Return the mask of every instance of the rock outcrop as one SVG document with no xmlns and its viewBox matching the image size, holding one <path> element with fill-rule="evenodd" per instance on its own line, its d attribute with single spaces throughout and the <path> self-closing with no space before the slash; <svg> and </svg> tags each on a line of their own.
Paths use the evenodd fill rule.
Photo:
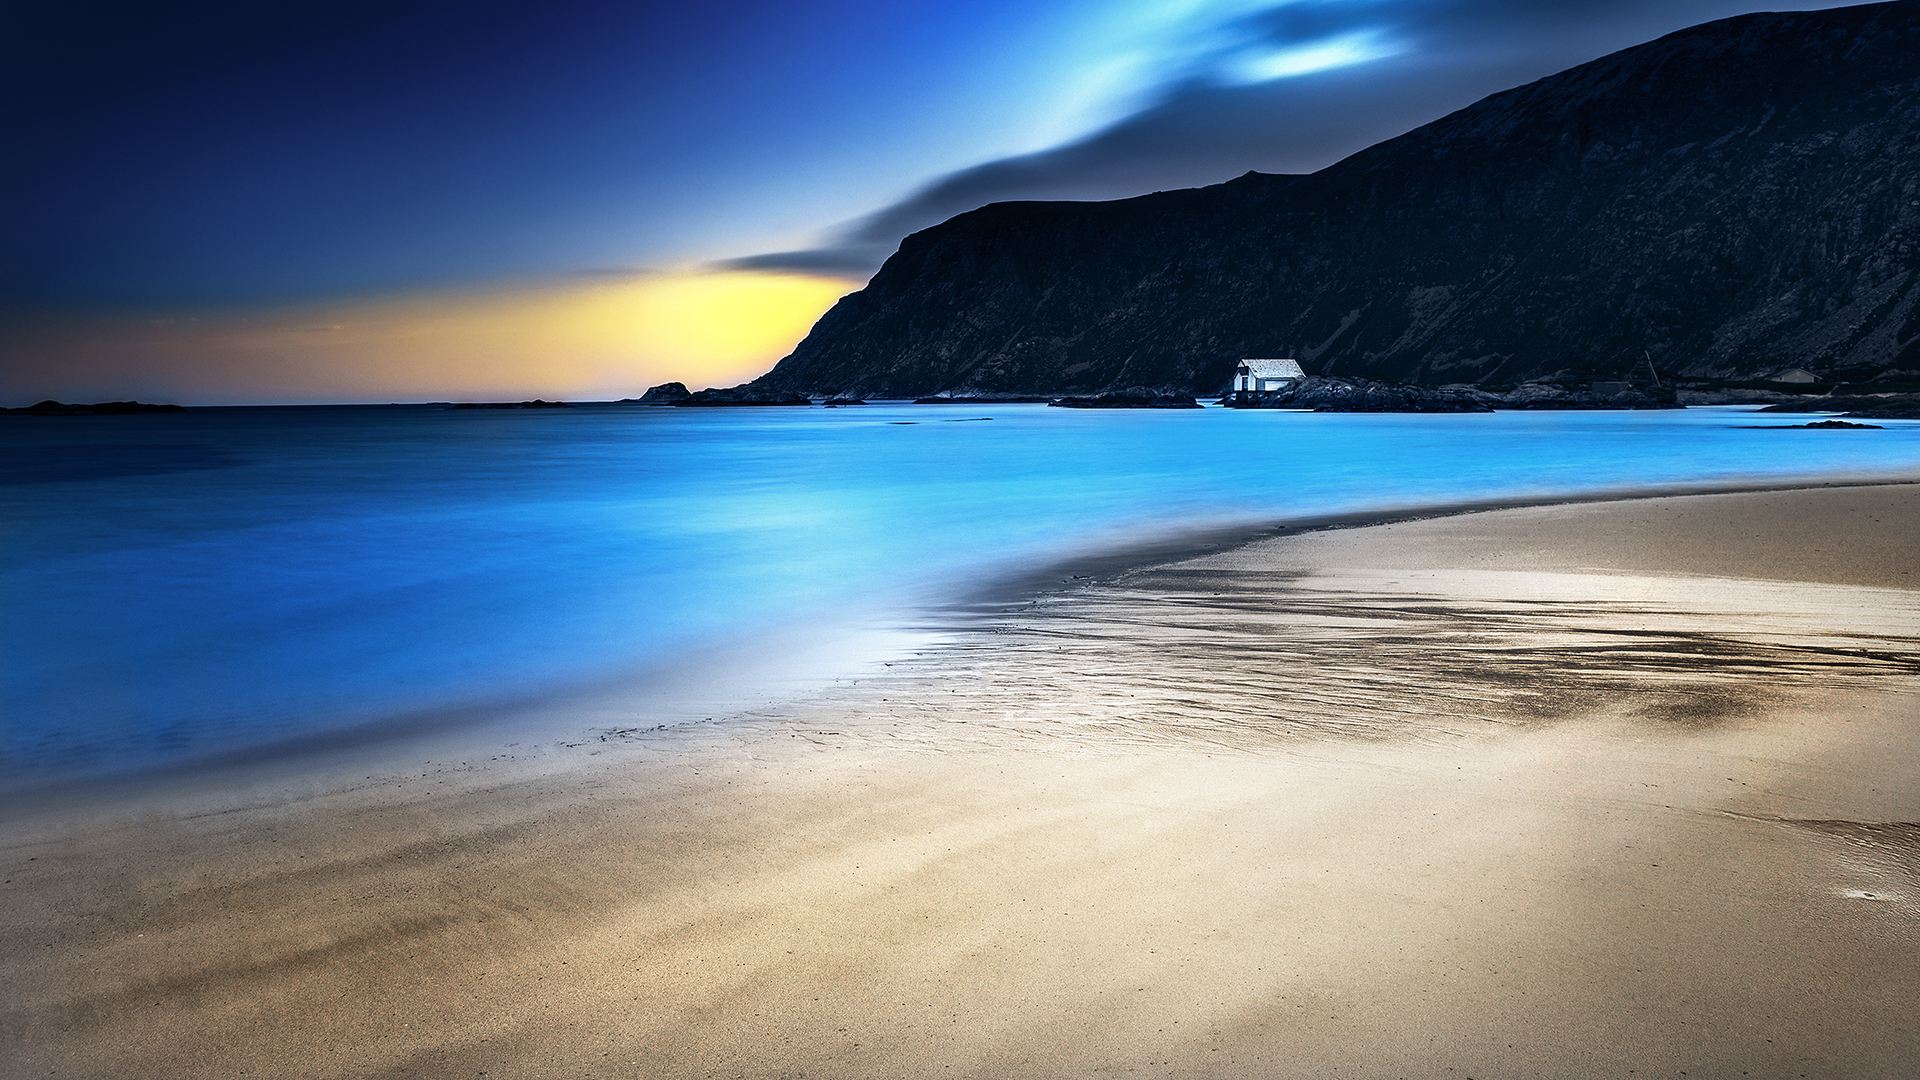
<svg viewBox="0 0 1920 1080">
<path fill-rule="evenodd" d="M 1776 404 L 1759 410 L 1764 413 L 1840 412 L 1849 417 L 1875 419 L 1920 419 L 1920 394 L 1908 393 L 1897 393 L 1882 395 L 1839 395 L 1827 397 L 1812 397 L 1789 403 Z"/>
<path fill-rule="evenodd" d="M 648 388 L 639 399 L 622 399 L 622 403 L 628 403 L 651 406 L 671 406 L 691 396 L 690 392 L 683 382 L 674 381 L 661 384 Z"/>
<path fill-rule="evenodd" d="M 1300 382 L 1277 390 L 1234 392 L 1222 397 L 1221 404 L 1234 408 L 1308 409 L 1319 412 L 1392 412 L 1447 413 L 1490 412 L 1494 409 L 1481 398 L 1498 400 L 1497 395 L 1478 395 L 1469 387 L 1430 388 L 1414 385 L 1392 384 L 1363 379 L 1310 377 Z"/>
<path fill-rule="evenodd" d="M 950 394 L 930 395 L 916 398 L 912 403 L 921 405 L 966 404 L 978 405 L 987 404 L 1051 404 L 1057 395 L 1027 395 L 966 393 L 957 395 Z"/>
<path fill-rule="evenodd" d="M 1136 387 L 1120 391 L 1112 391 L 1090 396 L 1066 396 L 1050 402 L 1051 406 L 1075 408 L 1110 409 L 1117 408 L 1190 409 L 1202 407 L 1192 395 Z"/>
<path fill-rule="evenodd" d="M 695 392 L 669 403 L 678 407 L 781 406 L 805 406 L 813 404 L 808 395 L 771 389 L 755 384 L 746 384 L 729 388 L 710 388 Z"/>
<path fill-rule="evenodd" d="M 1225 184 L 1104 203 L 1009 203 L 986 206 L 909 237 L 866 288 L 839 301 L 792 354 L 751 385 L 755 392 L 895 398 L 934 395 L 1094 395 L 1140 385 L 1221 394 L 1241 357 L 1298 356 L 1308 373 L 1419 385 L 1610 381 L 1645 359 L 1682 381 L 1760 379 L 1793 366 L 1854 383 L 1891 368 L 1920 368 L 1920 1 L 1815 11 L 1756 14 L 1700 25 L 1495 96 L 1307 176 L 1248 174 Z"/>
<path fill-rule="evenodd" d="M 0 414 L 45 416 L 110 415 L 123 415 L 184 412 L 184 407 L 177 404 L 153 404 L 134 401 L 117 401 L 88 404 L 70 404 L 48 399 L 27 407 L 0 409 Z"/>
</svg>

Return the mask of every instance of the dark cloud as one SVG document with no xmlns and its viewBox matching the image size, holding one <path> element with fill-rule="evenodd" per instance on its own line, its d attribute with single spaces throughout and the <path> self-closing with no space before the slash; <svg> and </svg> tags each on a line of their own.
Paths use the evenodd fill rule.
<svg viewBox="0 0 1920 1080">
<path fill-rule="evenodd" d="M 855 278 L 864 278 L 871 275 L 897 245 L 898 237 L 891 244 L 862 242 L 857 235 L 836 246 L 761 254 L 722 261 L 720 265 L 727 269 L 785 271 Z"/>
<path fill-rule="evenodd" d="M 833 244 L 808 250 L 762 255 L 731 261 L 731 267 L 871 274 L 906 235 L 987 203 L 1016 200 L 1103 200 L 1218 182 L 1248 171 L 1307 172 L 1442 115 L 1450 106 L 1433 102 L 1470 101 L 1480 96 L 1478 83 L 1455 70 L 1400 71 L 1392 81 L 1379 76 L 1377 61 L 1318 76 L 1243 87 L 1184 85 L 1162 101 L 1085 140 L 1042 153 L 996 161 L 958 172 L 852 226 Z"/>
<path fill-rule="evenodd" d="M 1019 200 L 1103 200 L 1220 182 L 1247 171 L 1309 173 L 1494 93 L 1688 26 L 1757 9 L 1762 5 L 1719 0 L 1299 0 L 1235 19 L 1216 29 L 1214 45 L 1159 93 L 1149 106 L 1082 140 L 1043 152 L 986 163 L 942 178 L 904 200 L 854 223 L 823 247 L 735 259 L 728 266 L 869 275 L 891 254 L 904 236 L 986 203 Z M 1367 33 L 1392 55 L 1304 75 L 1236 86 L 1229 73 L 1237 59 Z"/>
</svg>

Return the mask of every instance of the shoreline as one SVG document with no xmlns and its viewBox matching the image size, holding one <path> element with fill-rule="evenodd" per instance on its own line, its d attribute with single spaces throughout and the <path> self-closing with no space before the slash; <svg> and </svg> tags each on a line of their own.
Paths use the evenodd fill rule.
<svg viewBox="0 0 1920 1080">
<path fill-rule="evenodd" d="M 9 843 L 0 951 L 15 998 L 0 1010 L 0 1034 L 20 1075 L 595 1076 L 1330 1075 L 1582 1076 L 1656 1072 L 1855 1075 L 1895 1072 L 1920 1054 L 1911 943 L 1920 919 L 1920 719 L 1920 589 L 1900 580 L 1920 529 L 1920 483 L 1575 501 L 1324 527 L 1127 567 L 950 614 L 944 639 L 889 668 L 693 731 L 591 730 L 520 772 L 430 764 L 415 775 L 198 816 L 141 815 Z M 1814 551 L 1844 538 L 1859 565 Z"/>
<path fill-rule="evenodd" d="M 966 594 L 948 607 L 1015 599 L 1066 580 L 1122 573 L 1163 563 L 1220 554 L 1282 536 L 1413 523 L 1497 511 L 1616 503 L 1701 496 L 1759 494 L 1888 487 L 1896 488 L 1920 485 L 1920 476 L 1893 478 L 1884 477 L 1842 478 L 1814 483 L 1802 481 L 1686 485 L 1679 487 L 1633 487 L 1586 493 L 1381 507 L 1347 513 L 1294 516 L 1284 523 L 1272 522 L 1209 529 L 1130 544 L 1121 544 L 1050 561 L 1034 571 L 1009 573 Z"/>
<path fill-rule="evenodd" d="M 160 794 L 224 776 L 245 779 L 251 771 L 297 783 L 309 769 L 305 762 L 347 758 L 349 771 L 376 766 L 383 748 L 432 756 L 463 745 L 469 754 L 478 752 L 470 736 L 503 734 L 515 717 L 551 713 L 550 700 L 595 703 L 607 693 L 598 682 L 551 695 L 527 696 L 491 703 L 454 703 L 415 712 L 366 720 L 345 728 L 143 768 L 69 777 L 0 791 L 0 828 L 23 815 L 32 816 L 48 802 L 78 808 L 95 798 L 121 803 L 129 789 Z M 1837 478 L 1816 484 L 1802 481 L 1688 485 L 1680 488 L 1642 487 L 1573 494 L 1380 507 L 1340 514 L 1296 516 L 1283 523 L 1271 521 L 1180 532 L 1059 557 L 1030 570 L 1010 570 L 921 607 L 938 618 L 962 618 L 1055 591 L 1059 585 L 1109 577 L 1165 563 L 1225 554 L 1275 538 L 1439 520 L 1502 510 L 1591 505 L 1698 496 L 1776 493 L 1920 485 L 1916 478 Z M 606 685 L 632 685 L 640 676 L 625 672 L 606 680 Z M 554 736 L 552 721 L 540 725 L 540 735 Z M 672 670 L 673 661 L 652 664 L 660 673 Z M 763 635 L 771 642 L 787 634 L 777 629 Z M 724 643 L 707 650 L 719 653 L 731 647 Z M 493 717 L 474 724 L 473 716 Z"/>
<path fill-rule="evenodd" d="M 753 663 L 716 666 L 709 681 L 719 688 L 783 650 L 758 648 L 743 635 L 807 619 L 839 622 L 852 608 L 917 617 L 923 600 L 961 601 L 1076 555 L 1123 567 L 1149 539 L 1175 555 L 1196 543 L 1231 544 L 1310 509 L 1421 508 L 1498 493 L 1559 499 L 1570 487 L 1608 495 L 1706 485 L 1914 475 L 1909 432 L 1874 433 L 1873 439 L 1797 438 L 1787 458 L 1776 440 L 1729 428 L 1726 414 L 1489 418 L 1470 439 L 1449 424 L 1404 417 L 1245 417 L 1223 426 L 1145 417 L 1064 417 L 1022 406 L 992 424 L 895 426 L 903 410 L 791 423 L 697 425 L 682 432 L 603 418 L 583 429 L 525 429 L 539 453 L 500 455 L 503 444 L 466 424 L 228 423 L 218 418 L 188 426 L 238 465 L 230 471 L 187 470 L 151 480 L 117 474 L 120 464 L 156 464 L 102 432 L 99 503 L 62 498 L 57 484 L 12 489 L 43 522 L 12 572 L 26 622 L 46 629 L 19 642 L 19 701 L 4 790 L 65 778 L 112 776 L 155 763 L 192 769 L 209 755 L 297 758 L 283 741 L 322 728 L 358 728 L 320 741 L 385 740 L 443 720 L 458 739 L 462 714 L 528 709 L 550 715 L 563 698 L 596 697 L 649 667 L 674 670 L 701 645 L 734 640 Z M 369 474 L 317 446 L 356 446 L 369 437 L 478 483 L 477 497 L 407 503 L 408 469 L 382 465 Z M 737 469 L 640 484 L 620 460 L 678 454 L 697 443 L 701 456 L 784 447 L 771 485 Z M 205 534 L 189 543 L 139 530 L 140 516 L 168 496 Z M 815 525 L 782 535 L 752 524 L 769 501 L 796 508 Z M 277 489 L 269 463 L 298 450 L 306 481 Z M 852 500 L 827 479 L 850 467 L 865 479 Z M 595 446 L 580 469 L 555 469 L 578 445 Z M 804 446 L 839 464 L 810 473 Z M 525 520 L 533 531 L 511 540 L 503 523 Z M 974 464 L 955 472 L 940 465 L 953 452 Z M 190 616 L 177 627 L 160 625 L 173 609 Z M 521 505 L 523 490 L 559 500 Z M 719 549 L 693 542 L 712 526 Z M 1240 455 L 1253 472 L 1222 466 Z M 632 498 L 653 509 L 630 517 Z"/>
<path fill-rule="evenodd" d="M 604 712 L 610 700 L 632 704 L 632 695 L 608 687 L 632 687 L 640 677 L 625 673 L 605 681 L 551 695 L 484 704 L 456 703 L 416 713 L 367 720 L 347 728 L 140 769 L 56 779 L 46 783 L 0 791 L 0 829 L 60 807 L 91 817 L 94 803 L 107 808 L 143 798 L 160 800 L 224 780 L 243 788 L 292 786 L 312 791 L 313 780 L 373 768 L 377 782 L 382 760 L 395 754 L 430 758 L 478 754 L 510 733 L 515 719 L 543 715 L 533 732 L 547 743 L 593 735 L 594 728 L 569 731 L 552 706 Z M 1916 478 L 1839 478 L 1818 482 L 1763 482 L 1627 488 L 1575 494 L 1378 507 L 1360 511 L 1181 532 L 1060 557 L 1028 571 L 1010 570 L 919 609 L 937 622 L 934 633 L 949 633 L 971 618 L 1084 582 L 1103 580 L 1172 562 L 1222 556 L 1278 538 L 1444 520 L 1498 511 L 1587 506 L 1681 498 L 1920 486 Z M 674 712 L 728 712 L 726 706 L 702 708 L 677 700 Z M 804 694 L 817 688 L 789 681 L 778 689 Z M 777 629 L 763 635 L 768 645 L 789 636 Z M 751 693 L 714 696 L 714 701 L 765 696 Z M 672 671 L 673 661 L 654 663 L 659 672 Z M 718 654 L 732 648 L 725 643 L 707 649 Z"/>
</svg>

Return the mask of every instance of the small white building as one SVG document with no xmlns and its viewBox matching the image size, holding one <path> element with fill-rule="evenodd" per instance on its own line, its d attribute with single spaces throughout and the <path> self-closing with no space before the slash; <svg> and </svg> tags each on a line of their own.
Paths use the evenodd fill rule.
<svg viewBox="0 0 1920 1080">
<path fill-rule="evenodd" d="M 1281 389 L 1288 385 L 1304 380 L 1306 375 L 1295 358 L 1280 359 L 1242 359 L 1237 367 L 1233 385 L 1233 391 L 1264 391 Z"/>
<path fill-rule="evenodd" d="M 1771 381 L 1784 383 L 1807 384 L 1818 382 L 1819 378 L 1816 374 L 1801 368 L 1790 368 L 1773 375 Z"/>
</svg>

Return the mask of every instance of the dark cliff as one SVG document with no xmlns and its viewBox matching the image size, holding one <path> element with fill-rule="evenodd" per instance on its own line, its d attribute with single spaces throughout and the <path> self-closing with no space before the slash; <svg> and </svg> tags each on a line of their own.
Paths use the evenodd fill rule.
<svg viewBox="0 0 1920 1080">
<path fill-rule="evenodd" d="M 943 392 L 1078 393 L 1141 386 L 1206 394 L 1224 389 L 1239 357 L 1297 356 L 1308 371 L 1431 384 L 1613 376 L 1649 355 L 1663 374 L 1749 380 L 1792 365 L 1854 379 L 1920 362 L 1920 0 L 1816 12 L 1750 15 L 1701 25 L 1495 96 L 1307 176 L 1249 174 L 1224 184 L 1105 203 L 1004 203 L 984 207 L 907 238 L 866 289 L 842 299 L 791 354 L 753 385 L 769 391 L 897 397 Z"/>
</svg>

